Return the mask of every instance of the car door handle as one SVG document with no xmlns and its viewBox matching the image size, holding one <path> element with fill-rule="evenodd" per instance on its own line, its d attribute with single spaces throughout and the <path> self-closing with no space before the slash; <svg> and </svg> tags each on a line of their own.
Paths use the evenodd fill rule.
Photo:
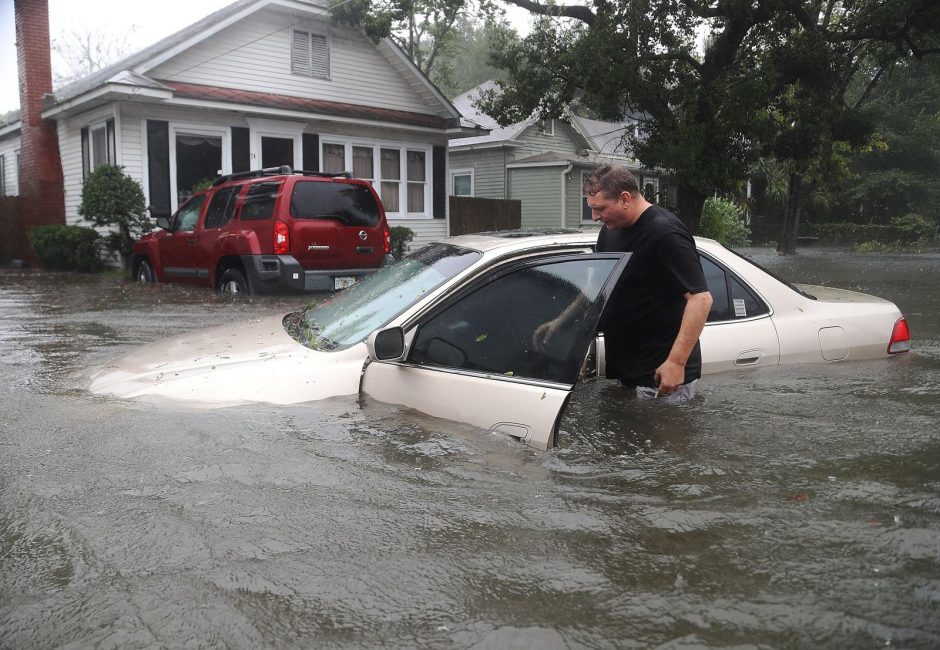
<svg viewBox="0 0 940 650">
<path fill-rule="evenodd" d="M 186 241 L 187 241 L 187 244 L 191 246 L 195 246 L 197 243 L 197 238 L 193 237 L 188 237 Z"/>
<path fill-rule="evenodd" d="M 740 366 L 756 365 L 766 355 L 766 351 L 762 350 L 750 350 L 739 353 L 735 359 L 735 365 Z"/>
</svg>

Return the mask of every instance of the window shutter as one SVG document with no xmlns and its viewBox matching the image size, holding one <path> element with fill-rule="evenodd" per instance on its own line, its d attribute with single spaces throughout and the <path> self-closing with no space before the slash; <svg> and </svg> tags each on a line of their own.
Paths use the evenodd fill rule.
<svg viewBox="0 0 940 650">
<path fill-rule="evenodd" d="M 319 138 L 318 134 L 302 133 L 302 169 L 310 171 L 320 171 L 319 154 Z"/>
<path fill-rule="evenodd" d="M 171 208 L 170 193 L 169 137 L 168 123 L 164 121 L 147 120 L 147 136 L 150 208 L 152 217 L 169 217 Z"/>
<path fill-rule="evenodd" d="M 291 65 L 291 73 L 309 76 L 311 75 L 310 58 L 310 34 L 304 31 L 294 30 L 292 34 Z"/>
<path fill-rule="evenodd" d="M 250 171 L 251 166 L 250 157 L 250 129 L 242 127 L 231 127 L 232 167 L 232 171 L 236 173 L 241 172 Z"/>
<path fill-rule="evenodd" d="M 107 153 L 107 162 L 112 165 L 117 165 L 116 156 L 115 125 L 115 121 L 112 117 L 111 119 L 106 120 L 106 131 Z"/>
<path fill-rule="evenodd" d="M 82 173 L 83 181 L 88 177 L 90 169 L 89 150 L 90 149 L 88 140 L 89 134 L 87 126 L 80 129 L 82 157 Z"/>
<path fill-rule="evenodd" d="M 326 36 L 315 34 L 310 34 L 311 50 L 311 76 L 323 76 L 325 77 L 329 75 L 329 55 Z"/>
<path fill-rule="evenodd" d="M 432 201 L 433 205 L 433 218 L 444 219 L 446 216 L 446 204 L 447 198 L 445 166 L 446 152 L 444 146 L 434 146 L 432 153 L 432 165 L 433 183 L 432 187 L 433 197 Z"/>
</svg>

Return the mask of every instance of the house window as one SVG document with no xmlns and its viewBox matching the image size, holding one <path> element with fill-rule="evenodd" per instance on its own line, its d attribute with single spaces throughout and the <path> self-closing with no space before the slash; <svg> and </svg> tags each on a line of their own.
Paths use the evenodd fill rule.
<svg viewBox="0 0 940 650">
<path fill-rule="evenodd" d="M 81 136 L 83 171 L 83 177 L 87 177 L 89 173 L 98 167 L 105 164 L 116 164 L 115 145 L 114 120 L 110 119 L 104 122 L 92 125 L 81 130 Z"/>
<path fill-rule="evenodd" d="M 407 153 L 407 191 L 408 203 L 407 208 L 409 213 L 423 213 L 425 210 L 426 166 L 426 154 L 422 151 L 409 151 Z"/>
<path fill-rule="evenodd" d="M 643 181 L 643 195 L 646 200 L 652 202 L 657 202 L 657 198 L 659 186 L 658 178 L 654 177 L 645 177 Z"/>
<path fill-rule="evenodd" d="M 593 222 L 591 209 L 587 202 L 587 195 L 585 194 L 583 189 L 585 181 L 591 172 L 581 172 L 581 179 L 582 196 L 581 203 L 581 221 Z"/>
<path fill-rule="evenodd" d="M 209 186 L 213 180 L 222 172 L 222 138 L 215 136 L 196 134 L 177 133 L 175 138 L 176 152 L 176 185 L 177 203 L 181 204 L 196 192 Z"/>
<path fill-rule="evenodd" d="M 328 173 L 342 173 L 345 169 L 345 146 L 341 144 L 323 144 L 322 167 L 322 171 Z"/>
<path fill-rule="evenodd" d="M 311 77 L 329 78 L 330 69 L 329 52 L 329 40 L 327 35 L 296 29 L 292 31 L 291 58 L 291 73 Z"/>
<path fill-rule="evenodd" d="M 411 147 L 388 143 L 369 143 L 362 141 L 343 142 L 321 135 L 321 172 L 334 173 L 352 169 L 353 176 L 372 182 L 380 196 L 387 215 L 392 218 L 430 218 L 431 166 L 431 152 L 429 147 Z"/>
<path fill-rule="evenodd" d="M 461 169 L 451 171 L 451 194 L 455 196 L 474 196 L 474 171 L 471 169 Z"/>
<path fill-rule="evenodd" d="M 554 119 L 543 119 L 538 122 L 538 129 L 541 134 L 550 136 L 554 136 Z"/>
</svg>

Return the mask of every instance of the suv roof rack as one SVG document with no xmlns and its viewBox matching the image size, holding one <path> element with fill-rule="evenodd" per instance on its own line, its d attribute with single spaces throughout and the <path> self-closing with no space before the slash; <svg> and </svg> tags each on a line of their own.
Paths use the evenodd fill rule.
<svg viewBox="0 0 940 650">
<path fill-rule="evenodd" d="M 275 175 L 285 175 L 293 173 L 292 167 L 283 164 L 282 166 L 272 167 L 228 174 L 217 177 L 212 183 L 213 187 L 228 181 L 255 177 Z"/>
<path fill-rule="evenodd" d="M 236 180 L 266 176 L 298 174 L 306 176 L 315 176 L 329 178 L 352 178 L 351 172 L 347 171 L 335 173 L 331 173 L 309 170 L 294 170 L 288 165 L 277 166 L 254 170 L 233 173 L 217 177 L 212 183 L 213 187 L 232 180 Z"/>
</svg>

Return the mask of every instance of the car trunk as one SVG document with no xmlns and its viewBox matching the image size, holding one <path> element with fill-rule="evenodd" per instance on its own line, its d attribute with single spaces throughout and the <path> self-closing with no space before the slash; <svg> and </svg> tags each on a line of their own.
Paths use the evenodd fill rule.
<svg viewBox="0 0 940 650">
<path fill-rule="evenodd" d="M 290 243 L 291 253 L 305 269 L 345 269 L 378 267 L 383 260 L 385 239 L 382 210 L 376 196 L 367 185 L 339 180 L 330 181 L 303 179 L 295 183 L 291 194 L 290 213 L 293 218 L 290 227 Z"/>
</svg>

